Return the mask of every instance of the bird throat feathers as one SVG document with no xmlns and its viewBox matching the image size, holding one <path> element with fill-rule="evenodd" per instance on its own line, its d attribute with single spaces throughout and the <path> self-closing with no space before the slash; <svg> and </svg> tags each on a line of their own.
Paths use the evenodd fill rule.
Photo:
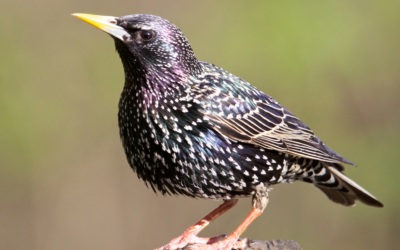
<svg viewBox="0 0 400 250">
<path fill-rule="evenodd" d="M 203 70 L 200 62 L 197 60 L 192 52 L 190 57 L 188 58 L 186 54 L 186 50 L 180 51 L 183 55 L 178 54 L 176 60 L 165 61 L 157 60 L 157 58 L 152 58 L 147 55 L 134 51 L 134 48 L 129 48 L 127 44 L 118 39 L 114 38 L 116 49 L 121 59 L 124 68 L 125 76 L 125 85 L 137 84 L 147 88 L 151 91 L 161 92 L 180 90 L 189 84 L 189 77 L 202 73 Z M 155 61 L 160 61 L 158 65 Z"/>
</svg>

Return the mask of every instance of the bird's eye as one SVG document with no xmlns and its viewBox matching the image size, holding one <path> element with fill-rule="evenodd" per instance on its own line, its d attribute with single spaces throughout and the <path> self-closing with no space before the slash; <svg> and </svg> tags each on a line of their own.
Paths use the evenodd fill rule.
<svg viewBox="0 0 400 250">
<path fill-rule="evenodd" d="M 139 34 L 140 38 L 144 41 L 150 41 L 154 36 L 153 32 L 148 30 L 143 30 L 139 32 Z"/>
</svg>

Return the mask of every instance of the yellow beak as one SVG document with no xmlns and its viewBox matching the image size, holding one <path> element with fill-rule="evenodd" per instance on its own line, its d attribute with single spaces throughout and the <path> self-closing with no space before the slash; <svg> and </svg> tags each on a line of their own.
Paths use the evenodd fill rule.
<svg viewBox="0 0 400 250">
<path fill-rule="evenodd" d="M 76 13 L 72 15 L 98 28 L 123 41 L 127 38 L 130 38 L 130 34 L 123 28 L 117 25 L 116 26 L 117 22 L 116 18 L 118 17 L 108 16 L 93 15 L 89 14 Z"/>
</svg>

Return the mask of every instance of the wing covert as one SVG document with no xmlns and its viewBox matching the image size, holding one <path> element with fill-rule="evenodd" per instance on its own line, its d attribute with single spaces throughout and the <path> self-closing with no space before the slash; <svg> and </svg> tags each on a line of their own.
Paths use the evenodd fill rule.
<svg viewBox="0 0 400 250">
<path fill-rule="evenodd" d="M 213 77 L 218 80 L 211 85 L 199 84 L 193 86 L 191 90 L 198 94 L 193 98 L 201 100 L 203 110 L 200 111 L 215 125 L 214 129 L 232 139 L 256 145 L 265 148 L 299 156 L 329 162 L 354 164 L 339 155 L 334 151 L 327 147 L 306 125 L 290 112 L 272 98 L 239 78 L 235 79 L 229 78 L 233 75 L 227 75 L 222 74 L 222 79 Z M 233 84 L 229 83 L 233 80 L 240 81 L 241 85 Z"/>
</svg>

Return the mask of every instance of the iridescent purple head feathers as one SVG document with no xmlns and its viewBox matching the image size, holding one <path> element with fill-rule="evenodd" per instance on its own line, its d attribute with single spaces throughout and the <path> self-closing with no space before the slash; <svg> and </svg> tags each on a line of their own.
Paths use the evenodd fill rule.
<svg viewBox="0 0 400 250">
<path fill-rule="evenodd" d="M 132 60 L 142 65 L 134 65 L 138 68 L 142 68 L 151 79 L 153 74 L 157 74 L 167 72 L 179 75 L 184 74 L 186 75 L 200 73 L 201 67 L 195 56 L 191 47 L 181 30 L 167 20 L 157 16 L 138 14 L 123 16 L 116 19 L 116 24 L 124 29 L 129 35 L 124 36 L 122 40 L 114 37 L 116 43 L 116 47 L 121 56 L 129 50 L 133 56 Z M 136 69 L 132 68 L 133 72 Z"/>
</svg>

